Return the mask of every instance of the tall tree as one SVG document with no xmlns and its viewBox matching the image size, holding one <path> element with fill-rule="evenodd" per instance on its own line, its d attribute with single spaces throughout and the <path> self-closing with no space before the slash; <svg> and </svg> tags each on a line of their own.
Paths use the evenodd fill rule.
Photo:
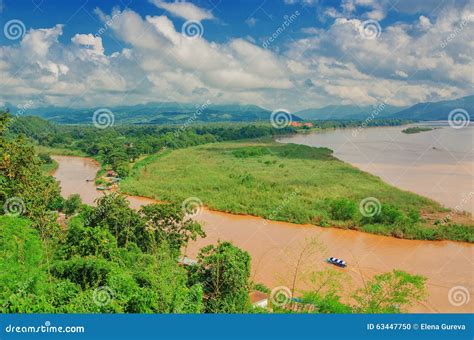
<svg viewBox="0 0 474 340">
<path fill-rule="evenodd" d="M 171 249 L 175 254 L 179 254 L 180 250 L 187 245 L 190 240 L 196 240 L 198 236 L 201 237 L 205 237 L 206 235 L 202 229 L 200 224 L 190 219 L 185 219 L 185 214 L 180 205 L 174 204 L 152 204 L 143 207 L 140 211 L 141 216 L 145 219 L 147 229 L 153 233 L 156 242 L 166 241 L 169 245 Z"/>
<path fill-rule="evenodd" d="M 198 277 L 204 288 L 206 312 L 215 313 L 237 313 L 248 312 L 250 305 L 249 296 L 250 258 L 249 254 L 228 242 L 219 242 L 216 246 L 212 245 L 202 248 L 198 256 Z"/>
</svg>

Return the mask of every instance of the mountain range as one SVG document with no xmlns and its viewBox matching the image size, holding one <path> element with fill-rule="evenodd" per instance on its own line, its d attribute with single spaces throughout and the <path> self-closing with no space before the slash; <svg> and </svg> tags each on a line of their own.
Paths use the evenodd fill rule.
<svg viewBox="0 0 474 340">
<path fill-rule="evenodd" d="M 181 124 L 187 121 L 198 122 L 247 122 L 270 121 L 271 111 L 255 105 L 243 105 L 239 104 L 217 105 L 208 103 L 196 104 L 169 102 L 158 102 L 129 106 L 119 106 L 106 109 L 113 111 L 115 123 L 144 124 Z M 299 111 L 292 114 L 293 121 L 310 120 L 362 120 L 376 113 L 376 118 L 416 120 L 424 121 L 429 120 L 447 120 L 450 112 L 455 109 L 463 109 L 468 112 L 472 121 L 474 110 L 474 95 L 456 99 L 434 102 L 419 103 L 409 107 L 399 107 L 388 105 L 382 107 L 345 105 L 331 105 L 320 108 L 312 108 Z M 13 113 L 21 111 L 21 114 L 38 116 L 53 122 L 61 124 L 90 124 L 95 111 L 103 108 L 80 109 L 55 107 L 29 108 L 19 108 L 9 104 L 4 105 Z"/>
</svg>

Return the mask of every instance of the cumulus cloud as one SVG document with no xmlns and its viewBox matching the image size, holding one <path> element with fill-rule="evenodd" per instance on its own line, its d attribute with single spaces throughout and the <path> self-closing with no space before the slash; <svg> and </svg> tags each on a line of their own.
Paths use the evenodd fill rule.
<svg viewBox="0 0 474 340">
<path fill-rule="evenodd" d="M 472 75 L 473 63 L 472 58 L 465 58 L 472 50 L 473 45 L 469 38 L 474 34 L 474 26 L 472 6 L 467 5 L 459 8 L 453 7 L 444 8 L 441 15 L 432 21 L 424 16 L 420 16 L 418 21 L 411 23 L 397 22 L 389 26 L 381 25 L 382 31 L 378 39 L 363 39 L 358 29 L 363 23 L 360 19 L 338 17 L 324 33 L 314 34 L 294 42 L 288 50 L 287 56 L 302 65 L 298 68 L 317 70 L 311 77 L 317 85 L 313 78 L 325 78 L 320 86 L 320 90 L 343 100 L 369 104 L 379 101 L 385 101 L 394 105 L 408 105 L 416 102 L 470 94 L 473 83 Z M 348 1 L 348 10 L 361 3 L 356 1 Z M 351 91 L 350 86 L 358 87 Z"/>
<path fill-rule="evenodd" d="M 84 45 L 82 46 L 90 47 L 92 53 L 103 55 L 104 50 L 101 37 L 96 37 L 91 34 L 77 34 L 70 40 L 74 43 L 78 45 Z"/>
<path fill-rule="evenodd" d="M 129 9 L 124 10 L 114 9 L 111 13 L 95 12 L 107 28 L 108 33 L 128 47 L 113 53 L 107 53 L 103 45 L 102 38 L 93 32 L 79 32 L 67 42 L 59 42 L 64 28 L 61 24 L 50 28 L 30 29 L 16 45 L 0 46 L 1 101 L 16 104 L 32 99 L 35 105 L 97 106 L 120 105 L 158 101 L 201 102 L 205 96 L 214 103 L 242 102 L 258 104 L 268 108 L 284 107 L 293 110 L 339 103 L 363 105 L 384 102 L 394 105 L 408 105 L 422 101 L 457 97 L 472 94 L 472 49 L 474 45 L 469 37 L 474 35 L 472 1 L 464 6 L 446 6 L 438 17 L 424 13 L 411 22 L 398 21 L 388 25 L 381 21 L 381 35 L 376 39 L 364 39 L 359 26 L 371 16 L 380 18 L 386 9 L 369 0 L 348 0 L 334 12 L 333 19 L 323 27 L 306 27 L 286 45 L 279 46 L 278 51 L 265 49 L 248 39 L 232 38 L 219 43 L 207 40 L 203 36 L 188 40 L 168 15 L 143 16 Z M 166 4 L 175 5 L 173 15 L 196 20 L 213 19 L 212 13 L 184 2 Z M 354 16 L 362 7 L 364 11 L 360 18 Z"/>
<path fill-rule="evenodd" d="M 205 9 L 199 7 L 191 3 L 183 1 L 168 2 L 160 0 L 150 0 L 154 5 L 169 12 L 173 15 L 180 17 L 186 20 L 193 20 L 200 21 L 205 20 L 214 19 L 212 11 Z"/>
</svg>

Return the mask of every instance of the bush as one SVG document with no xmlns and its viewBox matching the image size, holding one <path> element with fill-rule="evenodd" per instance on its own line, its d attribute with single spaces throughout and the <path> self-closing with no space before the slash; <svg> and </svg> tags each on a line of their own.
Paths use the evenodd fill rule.
<svg viewBox="0 0 474 340">
<path fill-rule="evenodd" d="M 82 203 L 81 197 L 77 194 L 72 194 L 64 201 L 63 206 L 63 210 L 66 215 L 69 216 L 75 213 L 80 207 Z"/>
<path fill-rule="evenodd" d="M 357 205 L 352 201 L 343 197 L 342 199 L 338 199 L 332 200 L 329 204 L 330 208 L 331 219 L 345 221 L 353 219 L 357 210 Z"/>
<path fill-rule="evenodd" d="M 113 264 L 101 258 L 93 257 L 82 258 L 82 257 L 75 256 L 69 260 L 63 261 L 58 261 L 54 263 L 51 269 L 51 273 L 56 277 L 62 279 L 67 279 L 79 285 L 84 289 L 101 286 L 107 284 L 107 279 L 112 269 Z"/>
<path fill-rule="evenodd" d="M 50 156 L 50 155 L 43 153 L 39 153 L 38 156 L 41 161 L 45 164 L 51 164 L 53 163 L 53 159 Z"/>
<path fill-rule="evenodd" d="M 382 204 L 381 208 L 379 212 L 373 216 L 363 216 L 361 220 L 363 224 L 377 224 L 392 225 L 397 223 L 402 222 L 405 216 L 400 210 L 400 209 L 393 205 L 389 204 Z"/>
<path fill-rule="evenodd" d="M 233 151 L 232 152 L 233 156 L 237 158 L 244 158 L 260 156 L 266 155 L 270 153 L 268 149 L 263 147 L 247 147 L 243 148 L 240 148 Z"/>
<path fill-rule="evenodd" d="M 414 223 L 416 223 L 420 221 L 421 217 L 419 211 L 415 210 L 416 209 L 411 209 L 408 214 L 409 219 Z"/>
<path fill-rule="evenodd" d="M 302 299 L 304 304 L 310 304 L 315 306 L 315 313 L 330 313 L 345 314 L 352 313 L 352 309 L 351 306 L 343 304 L 340 300 L 340 297 L 334 294 L 328 294 L 324 296 L 320 294 L 313 292 L 309 292 L 304 294 Z"/>
<path fill-rule="evenodd" d="M 440 226 L 437 232 L 437 237 L 440 239 L 448 239 L 458 241 L 470 242 L 474 242 L 474 227 L 470 226 L 454 224 Z"/>
</svg>

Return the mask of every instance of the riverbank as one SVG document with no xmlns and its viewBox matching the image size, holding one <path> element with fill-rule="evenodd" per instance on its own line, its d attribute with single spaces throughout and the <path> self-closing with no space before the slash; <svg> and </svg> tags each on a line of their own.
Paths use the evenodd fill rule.
<svg viewBox="0 0 474 340">
<path fill-rule="evenodd" d="M 256 282 L 261 282 L 270 287 L 291 284 L 290 266 L 307 240 L 316 238 L 325 247 L 303 262 L 302 269 L 320 270 L 332 268 L 322 260 L 328 256 L 339 256 L 349 263 L 348 269 L 336 269 L 345 275 L 345 281 L 352 291 L 354 287 L 362 287 L 365 281 L 374 275 L 397 269 L 424 276 L 428 279 L 427 284 L 429 295 L 426 301 L 411 307 L 410 312 L 451 313 L 471 312 L 474 305 L 474 301 L 459 305 L 452 305 L 449 298 L 452 288 L 462 286 L 474 295 L 474 285 L 471 274 L 466 268 L 466 260 L 474 256 L 474 246 L 468 243 L 444 241 L 422 241 L 404 240 L 354 231 L 270 221 L 250 216 L 241 216 L 212 211 L 204 208 L 194 218 L 202 224 L 208 237 L 190 243 L 187 250 L 190 257 L 194 257 L 202 246 L 226 240 L 249 252 L 252 257 L 252 279 Z M 99 164 L 89 158 L 71 157 L 54 157 L 60 164 L 55 176 L 61 184 L 62 195 L 66 197 L 74 192 L 80 194 L 84 202 L 93 202 L 104 193 L 96 190 L 93 183 L 84 181 L 99 171 Z M 138 197 L 127 197 L 133 207 L 138 208 L 143 205 L 154 203 L 153 199 Z M 297 289 L 307 289 L 305 278 L 301 276 L 297 283 Z"/>
<path fill-rule="evenodd" d="M 270 220 L 322 226 L 331 226 L 408 239 L 447 239 L 474 242 L 473 229 L 460 224 L 466 221 L 463 215 L 450 213 L 436 202 L 409 192 L 400 190 L 385 183 L 379 178 L 359 170 L 333 157 L 330 149 L 291 144 L 282 144 L 266 140 L 216 143 L 167 152 L 161 155 L 154 155 L 137 163 L 131 175 L 120 184 L 120 190 L 128 194 L 149 197 L 162 201 L 182 202 L 191 197 L 213 210 L 257 216 Z M 449 214 L 450 218 L 448 224 L 441 220 Z"/>
</svg>

